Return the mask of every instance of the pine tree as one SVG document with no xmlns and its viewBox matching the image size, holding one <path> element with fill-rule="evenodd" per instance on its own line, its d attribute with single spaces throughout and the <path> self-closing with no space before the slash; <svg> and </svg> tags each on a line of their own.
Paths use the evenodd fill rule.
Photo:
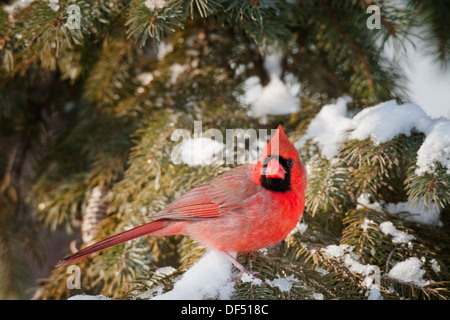
<svg viewBox="0 0 450 320">
<path fill-rule="evenodd" d="M 383 47 L 389 39 L 400 48 L 407 41 L 414 41 L 413 27 L 425 25 L 430 46 L 428 52 L 445 66 L 450 56 L 447 7 L 445 1 L 408 1 L 401 9 L 384 0 L 374 3 L 381 8 L 380 29 L 367 28 L 369 1 L 193 0 L 71 1 L 10 1 L 0 7 L 0 223 L 0 298 L 27 297 L 26 289 L 33 285 L 35 299 L 64 299 L 80 293 L 128 299 L 171 290 L 178 278 L 202 256 L 206 249 L 186 237 L 145 237 L 111 248 L 77 263 L 82 273 L 80 289 L 68 289 L 66 268 L 56 268 L 36 286 L 26 279 L 28 259 L 44 267 L 49 236 L 58 229 L 79 236 L 79 247 L 141 224 L 180 195 L 224 172 L 231 165 L 216 163 L 201 166 L 173 165 L 171 155 L 178 142 L 170 140 L 176 128 L 194 132 L 194 121 L 201 121 L 203 131 L 214 127 L 224 134 L 228 128 L 271 129 L 280 123 L 298 147 L 309 174 L 305 212 L 297 230 L 283 242 L 259 254 L 238 255 L 237 259 L 250 269 L 259 272 L 260 284 L 237 280 L 234 284 L 233 299 L 363 299 L 379 297 L 386 299 L 449 299 L 449 236 L 450 176 L 445 163 L 434 162 L 432 169 L 421 173 L 416 162 L 420 148 L 426 143 L 426 134 L 417 130 L 377 143 L 373 138 L 353 139 L 350 130 L 332 159 L 323 154 L 321 146 L 307 130 L 323 108 L 346 95 L 353 99 L 345 104 L 350 115 L 387 101 L 407 102 L 406 76 L 383 56 Z M 300 84 L 298 95 L 299 112 L 255 118 L 243 97 L 250 78 L 257 79 L 263 87 L 272 81 L 266 63 L 269 55 L 282 52 L 279 77 L 283 84 Z M 405 202 L 423 207 L 423 211 L 440 210 L 441 225 L 419 224 L 391 212 L 385 204 Z M 392 270 L 406 260 L 420 265 L 422 284 L 392 276 Z M 287 292 L 269 284 L 280 277 L 293 285 Z M 174 272 L 163 274 L 160 267 L 174 267 Z M 393 241 L 400 234 L 410 241 Z"/>
</svg>

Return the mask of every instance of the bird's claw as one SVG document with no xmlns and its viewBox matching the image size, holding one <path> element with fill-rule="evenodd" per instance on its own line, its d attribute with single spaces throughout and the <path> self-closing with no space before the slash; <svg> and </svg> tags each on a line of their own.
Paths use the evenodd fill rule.
<svg viewBox="0 0 450 320">
<path fill-rule="evenodd" d="M 240 270 L 237 275 L 233 276 L 232 281 L 236 281 L 242 277 L 242 275 L 247 274 L 250 276 L 252 281 L 257 280 L 261 280 L 256 276 L 259 276 L 260 273 L 255 271 L 250 271 L 246 269 L 244 270 Z"/>
<path fill-rule="evenodd" d="M 232 281 L 235 281 L 240 278 L 243 274 L 247 274 L 250 275 L 252 281 L 256 280 L 260 280 L 255 276 L 260 274 L 257 272 L 250 271 L 247 269 L 240 263 L 231 255 L 228 252 L 224 251 L 224 252 L 226 255 L 232 262 L 239 271 L 240 272 L 236 275 L 232 277 Z"/>
</svg>

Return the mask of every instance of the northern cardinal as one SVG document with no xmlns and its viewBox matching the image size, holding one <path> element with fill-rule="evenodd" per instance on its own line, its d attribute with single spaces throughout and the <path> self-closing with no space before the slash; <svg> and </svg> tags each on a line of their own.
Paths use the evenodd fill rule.
<svg viewBox="0 0 450 320">
<path fill-rule="evenodd" d="M 306 186 L 306 171 L 294 146 L 288 139 L 280 125 L 264 149 L 262 156 L 255 164 L 246 164 L 232 169 L 209 182 L 189 191 L 152 217 L 154 221 L 113 236 L 87 247 L 60 261 L 57 266 L 70 264 L 93 253 L 138 237 L 149 235 L 156 236 L 185 235 L 190 237 L 206 247 L 227 253 L 237 268 L 242 272 L 253 274 L 246 269 L 229 253 L 250 252 L 273 245 L 283 240 L 296 225 L 303 212 L 305 199 L 304 193 Z"/>
</svg>

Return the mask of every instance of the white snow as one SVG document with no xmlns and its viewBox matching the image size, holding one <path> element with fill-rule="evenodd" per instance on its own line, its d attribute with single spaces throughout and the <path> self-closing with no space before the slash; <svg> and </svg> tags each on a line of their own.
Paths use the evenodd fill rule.
<svg viewBox="0 0 450 320">
<path fill-rule="evenodd" d="M 175 84 L 179 76 L 185 71 L 187 67 L 178 63 L 174 63 L 169 69 L 171 73 L 170 82 L 171 84 Z"/>
<path fill-rule="evenodd" d="M 367 208 L 379 211 L 386 210 L 390 213 L 396 215 L 405 220 L 435 226 L 441 226 L 444 224 L 440 220 L 440 213 L 434 204 L 428 207 L 424 205 L 423 197 L 414 208 L 407 202 L 389 203 L 381 202 L 370 202 L 370 194 L 361 194 L 357 200 L 357 209 Z M 366 221 L 360 226 L 364 229 L 374 222 L 370 220 Z"/>
<path fill-rule="evenodd" d="M 259 78 L 254 76 L 247 79 L 244 85 L 244 94 L 241 98 L 244 104 L 251 106 L 250 113 L 253 117 L 260 118 L 269 115 L 280 115 L 298 112 L 300 109 L 300 101 L 297 95 L 299 91 L 299 85 L 296 81 L 292 84 L 283 82 L 281 78 L 282 69 L 281 64 L 282 54 L 276 51 L 264 57 L 264 66 L 270 79 L 269 83 L 263 87 L 260 82 Z"/>
<path fill-rule="evenodd" d="M 277 287 L 283 292 L 288 292 L 291 290 L 293 281 L 294 282 L 298 282 L 298 279 L 297 279 L 292 275 L 288 277 L 281 277 L 278 273 L 276 278 L 273 280 L 266 280 L 266 283 L 270 285 L 272 287 Z"/>
<path fill-rule="evenodd" d="M 437 206 L 429 206 L 426 210 L 424 205 L 423 198 L 418 203 L 416 207 L 412 207 L 408 202 L 388 203 L 385 206 L 387 211 L 388 211 L 392 214 L 394 214 L 407 221 L 411 221 L 424 224 L 435 226 L 444 226 L 440 218 L 440 213 L 436 207 Z"/>
<path fill-rule="evenodd" d="M 379 267 L 375 265 L 366 264 L 362 264 L 349 254 L 345 254 L 343 259 L 344 263 L 344 265 L 348 267 L 351 271 L 361 275 L 368 276 L 374 274 L 379 271 Z M 372 280 L 369 280 L 366 278 L 363 283 L 363 284 L 367 286 L 372 283 Z"/>
<path fill-rule="evenodd" d="M 262 91 L 262 86 L 260 82 L 260 78 L 257 76 L 252 76 L 248 78 L 244 81 L 243 88 L 243 93 L 240 97 L 241 100 L 244 105 L 248 105 L 250 106 L 254 103 L 255 103 L 259 96 L 261 95 Z"/>
<path fill-rule="evenodd" d="M 363 224 L 362 222 L 361 227 L 364 231 L 368 231 L 366 230 L 369 229 L 370 225 L 375 223 L 374 222 L 374 221 L 370 219 L 365 218 Z"/>
<path fill-rule="evenodd" d="M 340 245 L 330 245 L 322 249 L 322 250 L 325 254 L 334 258 L 339 258 L 344 256 L 344 254 L 348 253 L 353 251 L 354 247 L 346 244 L 342 244 Z"/>
<path fill-rule="evenodd" d="M 378 285 L 374 285 L 372 284 L 367 295 L 368 296 L 368 300 L 383 300 L 383 298 L 380 291 L 380 287 Z"/>
<path fill-rule="evenodd" d="M 303 223 L 298 223 L 294 230 L 295 230 L 301 234 L 302 234 L 307 230 L 308 226 L 307 224 Z"/>
<path fill-rule="evenodd" d="M 143 86 L 146 86 L 151 83 L 154 78 L 153 74 L 149 72 L 143 72 L 139 74 L 138 74 L 136 78 Z"/>
<path fill-rule="evenodd" d="M 324 295 L 320 293 L 314 293 L 313 296 L 315 300 L 322 300 L 324 299 Z"/>
<path fill-rule="evenodd" d="M 431 262 L 431 266 L 434 271 L 434 272 L 439 273 L 441 270 L 441 268 L 439 264 L 436 259 L 433 258 L 430 262 Z"/>
<path fill-rule="evenodd" d="M 232 279 L 232 265 L 231 260 L 227 257 L 225 253 L 217 251 L 210 250 L 189 269 L 185 272 L 180 280 L 176 282 L 172 291 L 154 297 L 153 300 L 198 300 L 212 298 L 217 298 L 226 300 L 230 298 L 234 289 Z"/>
<path fill-rule="evenodd" d="M 160 61 L 164 59 L 169 53 L 173 52 L 174 48 L 172 44 L 173 43 L 162 41 L 158 44 L 157 51 L 157 57 Z"/>
<path fill-rule="evenodd" d="M 23 9 L 27 7 L 36 0 L 17 0 L 8 5 L 4 5 L 3 8 L 9 15 L 11 15 L 15 12 L 14 11 Z"/>
<path fill-rule="evenodd" d="M 347 117 L 347 104 L 352 100 L 348 97 L 343 97 L 338 99 L 336 103 L 323 106 L 319 112 L 310 123 L 306 133 L 296 144 L 296 146 L 302 146 L 307 140 L 311 139 L 320 148 L 322 157 L 323 157 L 329 160 L 337 156 L 339 149 L 347 139 L 347 131 L 351 125 L 351 119 Z"/>
<path fill-rule="evenodd" d="M 268 250 L 267 248 L 260 248 L 262 249 L 258 249 L 257 252 L 261 253 L 262 255 L 267 256 Z"/>
<path fill-rule="evenodd" d="M 224 144 L 218 141 L 207 138 L 200 137 L 184 140 L 183 141 L 180 146 L 180 154 L 182 162 L 189 165 L 189 166 L 206 165 L 212 164 L 215 161 L 222 158 L 222 152 L 225 146 Z"/>
<path fill-rule="evenodd" d="M 399 230 L 395 227 L 391 221 L 388 221 L 384 222 L 379 225 L 380 229 L 384 234 L 390 235 L 394 238 L 392 238 L 392 242 L 398 244 L 403 243 L 407 243 L 415 239 L 416 238 L 412 235 L 411 235 Z"/>
<path fill-rule="evenodd" d="M 347 97 L 337 99 L 336 103 L 323 106 L 316 116 L 312 119 L 304 136 L 295 143 L 296 147 L 302 147 L 309 140 L 316 144 L 319 149 L 323 158 L 330 160 L 338 156 L 339 150 L 345 142 L 352 139 L 361 140 L 369 138 L 376 145 L 389 141 L 402 134 L 409 136 L 415 131 L 425 134 L 425 140 L 417 153 L 416 174 L 421 175 L 435 170 L 435 163 L 439 162 L 450 174 L 450 120 L 444 119 L 431 119 L 417 104 L 407 103 L 399 105 L 394 99 L 362 110 L 351 118 L 347 109 L 347 103 L 352 100 Z"/>
<path fill-rule="evenodd" d="M 166 4 L 166 1 L 164 0 L 146 0 L 144 3 L 145 6 L 151 11 L 152 11 L 163 8 Z"/>
<path fill-rule="evenodd" d="M 445 117 L 450 120 L 450 92 L 448 89 L 450 86 L 450 67 L 444 68 L 431 57 L 423 52 L 429 49 L 428 39 L 423 26 L 410 28 L 410 34 L 414 36 L 412 41 L 398 41 L 398 39 L 389 39 L 384 47 L 384 54 L 396 65 L 400 67 L 404 71 L 408 81 L 404 83 L 412 102 L 419 105 L 433 118 Z M 406 3 L 404 0 L 399 3 Z M 402 46 L 399 49 L 398 45 Z"/>
<path fill-rule="evenodd" d="M 284 114 L 293 113 L 299 111 L 299 102 L 298 98 L 292 96 L 289 92 L 282 80 L 276 76 L 272 76 L 270 81 L 262 90 L 261 94 L 252 106 L 253 116 L 256 117 L 260 117 L 268 114 L 275 115 L 280 115 Z"/>
<path fill-rule="evenodd" d="M 447 173 L 450 174 L 450 121 L 440 120 L 436 124 L 428 135 L 417 153 L 418 157 L 416 162 L 417 166 L 415 173 L 419 175 L 422 175 L 427 172 L 432 173 L 435 169 L 435 163 L 437 162 L 441 163 L 444 168 L 447 168 Z"/>
<path fill-rule="evenodd" d="M 392 139 L 401 134 L 410 135 L 412 130 L 414 129 L 425 134 L 429 133 L 433 127 L 434 121 L 428 117 L 424 111 L 418 105 L 407 103 L 399 106 L 395 100 L 391 100 L 372 107 L 366 108 L 361 111 L 352 118 L 352 127 L 353 131 L 349 134 L 349 139 L 363 140 L 369 138 L 376 144 L 384 143 Z"/>
<path fill-rule="evenodd" d="M 338 260 L 351 271 L 357 274 L 364 276 L 364 278 L 360 284 L 369 290 L 365 293 L 369 300 L 379 300 L 383 299 L 383 298 L 380 292 L 380 269 L 377 265 L 363 264 L 358 261 L 359 255 L 353 253 L 354 246 L 350 246 L 346 244 L 342 244 L 338 246 L 336 245 L 330 245 L 322 249 L 325 254 Z"/>
<path fill-rule="evenodd" d="M 290 232 L 288 236 L 289 236 L 295 233 L 298 233 L 302 234 L 307 230 L 308 226 L 308 225 L 304 223 L 298 222 L 295 228 Z"/>
<path fill-rule="evenodd" d="M 330 273 L 326 270 L 322 268 L 318 267 L 314 270 L 319 273 L 323 276 L 327 275 L 328 274 Z"/>
<path fill-rule="evenodd" d="M 176 269 L 170 266 L 165 266 L 167 267 L 162 267 L 156 270 L 153 275 L 151 279 L 146 282 L 149 286 L 153 284 L 162 278 L 169 276 L 175 272 L 176 272 Z M 162 294 L 164 289 L 164 285 L 161 284 L 157 286 L 154 286 L 149 290 L 138 295 L 137 298 L 139 299 L 143 299 L 147 300 L 150 299 L 156 295 L 160 295 Z M 173 280 L 177 281 L 182 277 L 178 277 Z"/>
<path fill-rule="evenodd" d="M 398 263 L 391 269 L 387 275 L 391 278 L 398 280 L 402 282 L 411 283 L 419 286 L 423 286 L 428 284 L 430 282 L 423 279 L 425 272 L 422 268 L 422 264 L 420 260 L 416 257 L 411 257 L 404 261 Z"/>
<path fill-rule="evenodd" d="M 366 193 L 364 193 L 360 195 L 357 200 L 357 205 L 356 209 L 361 209 L 366 208 L 378 211 L 382 211 L 382 208 L 379 202 L 370 202 L 370 194 Z"/>
<path fill-rule="evenodd" d="M 176 272 L 176 269 L 170 266 L 165 266 L 167 267 L 162 267 L 157 269 L 154 274 L 154 276 L 161 277 L 165 276 L 169 276 L 175 272 Z"/>
<path fill-rule="evenodd" d="M 263 64 L 266 71 L 269 75 L 275 75 L 279 77 L 280 77 L 282 73 L 283 68 L 282 70 L 281 62 L 283 57 L 283 53 L 280 51 L 274 51 L 269 54 L 266 54 L 264 58 L 264 62 Z"/>
<path fill-rule="evenodd" d="M 58 3 L 59 0 L 48 0 L 50 8 L 54 11 L 57 12 L 60 7 Z"/>
<path fill-rule="evenodd" d="M 251 275 L 247 273 L 243 273 L 240 277 L 239 279 L 243 282 L 247 282 L 252 284 L 251 285 L 259 286 L 260 285 L 263 283 L 261 279 L 254 277 Z"/>
</svg>

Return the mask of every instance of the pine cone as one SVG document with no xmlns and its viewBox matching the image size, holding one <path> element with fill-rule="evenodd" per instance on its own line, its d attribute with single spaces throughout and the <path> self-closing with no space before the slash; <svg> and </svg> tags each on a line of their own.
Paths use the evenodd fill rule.
<svg viewBox="0 0 450 320">
<path fill-rule="evenodd" d="M 93 240 L 97 232 L 99 223 L 106 217 L 106 210 L 109 204 L 103 200 L 108 191 L 106 187 L 104 186 L 101 187 L 97 186 L 92 191 L 90 196 L 88 200 L 88 204 L 84 212 L 82 222 L 81 228 L 82 236 L 83 243 L 87 246 L 95 242 Z"/>
</svg>

